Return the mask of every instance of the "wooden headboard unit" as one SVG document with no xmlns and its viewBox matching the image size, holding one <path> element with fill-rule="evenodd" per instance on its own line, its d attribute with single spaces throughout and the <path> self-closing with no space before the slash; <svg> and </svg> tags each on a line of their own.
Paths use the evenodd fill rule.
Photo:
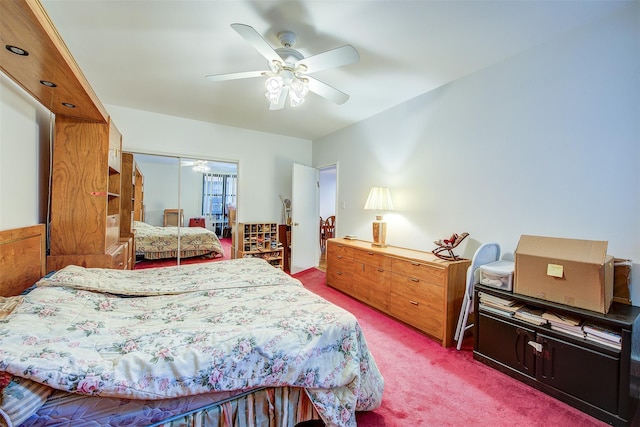
<svg viewBox="0 0 640 427">
<path fill-rule="evenodd" d="M 44 224 L 9 230 L 0 231 L 0 296 L 12 296 L 17 295 L 32 285 L 46 274 L 46 232 Z"/>
</svg>

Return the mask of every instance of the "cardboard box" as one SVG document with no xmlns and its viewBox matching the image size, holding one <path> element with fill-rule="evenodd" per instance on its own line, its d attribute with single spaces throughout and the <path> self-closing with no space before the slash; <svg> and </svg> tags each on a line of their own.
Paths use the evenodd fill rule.
<svg viewBox="0 0 640 427">
<path fill-rule="evenodd" d="M 514 292 L 520 294 L 607 314 L 613 298 L 613 257 L 606 254 L 608 241 L 595 241 L 522 235 L 515 253 L 515 273 Z"/>
<path fill-rule="evenodd" d="M 614 258 L 614 294 L 613 301 L 630 305 L 632 303 L 630 295 L 631 293 L 630 287 L 631 283 L 631 274 L 632 264 L 631 260 Z"/>
</svg>

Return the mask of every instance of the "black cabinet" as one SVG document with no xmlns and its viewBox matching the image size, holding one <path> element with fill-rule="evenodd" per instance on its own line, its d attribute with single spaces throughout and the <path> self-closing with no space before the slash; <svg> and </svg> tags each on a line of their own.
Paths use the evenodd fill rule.
<svg viewBox="0 0 640 427">
<path fill-rule="evenodd" d="M 612 425 L 628 426 L 633 418 L 637 402 L 630 394 L 631 337 L 634 324 L 640 313 L 639 307 L 614 303 L 606 315 L 507 292 L 476 284 L 475 307 L 474 358 Z M 587 322 L 598 324 L 618 331 L 622 339 L 622 346 L 618 349 L 550 329 L 547 325 L 533 325 L 515 318 L 483 310 L 480 306 L 478 291 L 517 301 L 526 305 L 580 318 Z"/>
</svg>

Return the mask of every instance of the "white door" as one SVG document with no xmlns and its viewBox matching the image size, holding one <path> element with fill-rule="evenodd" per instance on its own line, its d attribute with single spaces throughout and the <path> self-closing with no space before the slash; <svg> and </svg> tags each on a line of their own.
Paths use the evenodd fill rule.
<svg viewBox="0 0 640 427">
<path fill-rule="evenodd" d="M 291 265 L 290 269 L 292 274 L 314 267 L 318 267 L 319 255 L 319 238 L 318 215 L 319 174 L 318 169 L 294 163 L 292 175 L 292 214 L 291 241 Z"/>
</svg>

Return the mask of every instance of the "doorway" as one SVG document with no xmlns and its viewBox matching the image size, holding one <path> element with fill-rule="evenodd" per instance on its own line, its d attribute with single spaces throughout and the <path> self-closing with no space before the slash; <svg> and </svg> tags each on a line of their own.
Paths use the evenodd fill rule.
<svg viewBox="0 0 640 427">
<path fill-rule="evenodd" d="M 337 169 L 337 165 L 333 164 L 318 168 L 319 172 L 319 214 L 321 223 L 332 217 L 337 222 Z M 335 237 L 335 231 L 326 234 L 321 226 L 320 235 L 320 242 L 319 240 L 320 250 L 319 269 L 326 271 L 326 244 L 323 243 L 323 238 L 328 238 Z"/>
</svg>

